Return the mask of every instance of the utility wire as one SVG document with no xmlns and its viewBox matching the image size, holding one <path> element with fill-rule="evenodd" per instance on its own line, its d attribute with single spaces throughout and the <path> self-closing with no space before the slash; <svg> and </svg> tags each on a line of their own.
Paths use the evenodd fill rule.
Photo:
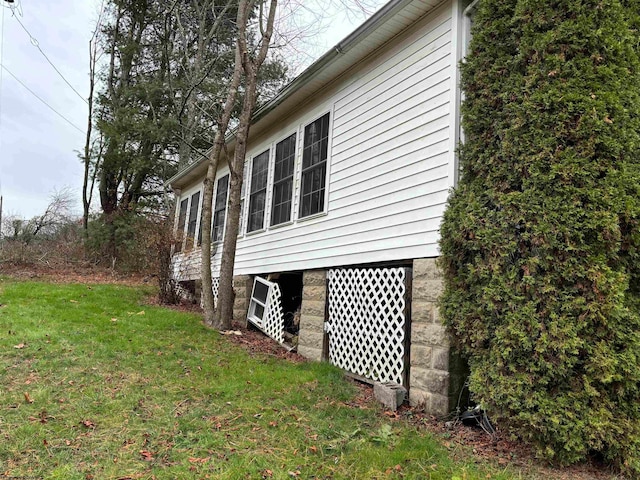
<svg viewBox="0 0 640 480">
<path fill-rule="evenodd" d="M 4 44 L 4 26 L 5 10 L 3 7 L 0 22 L 0 65 L 2 65 L 4 58 L 3 54 Z M 3 71 L 4 70 L 0 69 L 0 145 L 2 139 L 1 135 L 2 117 L 2 89 Z"/>
<path fill-rule="evenodd" d="M 1 68 L 5 70 L 23 87 L 39 100 L 57 115 L 74 128 L 84 135 L 86 132 L 82 129 L 78 127 L 65 117 L 56 110 L 27 86 L 17 77 L 4 65 L 0 65 Z"/>
<path fill-rule="evenodd" d="M 30 41 L 33 46 L 37 48 L 47 61 L 64 81 L 76 94 L 81 100 L 88 104 L 88 100 L 81 95 L 71 84 L 64 76 L 60 71 L 53 63 L 41 48 L 38 41 L 27 29 L 17 16 L 14 17 L 28 36 L 30 37 Z"/>
</svg>

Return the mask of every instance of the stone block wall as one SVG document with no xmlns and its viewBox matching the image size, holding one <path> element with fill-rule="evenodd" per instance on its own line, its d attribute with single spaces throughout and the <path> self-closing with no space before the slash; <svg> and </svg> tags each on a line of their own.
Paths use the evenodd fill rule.
<svg viewBox="0 0 640 480">
<path fill-rule="evenodd" d="M 439 318 L 437 304 L 438 299 L 443 290 L 443 283 L 441 274 L 437 267 L 435 258 L 413 260 L 412 308 L 410 358 L 409 399 L 412 405 L 423 405 L 428 412 L 437 415 L 445 415 L 449 413 L 450 407 L 449 341 L 446 331 Z"/>
<path fill-rule="evenodd" d="M 325 335 L 324 332 L 325 310 L 326 297 L 327 293 L 326 286 L 326 270 L 315 270 L 303 272 L 303 290 L 300 326 L 298 342 L 298 353 L 303 356 L 312 360 L 319 361 L 323 360 L 324 342 Z"/>
<path fill-rule="evenodd" d="M 234 276 L 233 281 L 234 294 L 233 321 L 246 326 L 249 305 L 253 284 L 253 277 L 245 275 L 240 275 L 238 276 Z"/>
</svg>

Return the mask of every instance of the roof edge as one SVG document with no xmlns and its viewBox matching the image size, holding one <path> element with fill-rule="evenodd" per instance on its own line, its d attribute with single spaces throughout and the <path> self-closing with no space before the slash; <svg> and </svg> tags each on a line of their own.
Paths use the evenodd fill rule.
<svg viewBox="0 0 640 480">
<path fill-rule="evenodd" d="M 351 33 L 314 62 L 284 87 L 280 91 L 274 98 L 254 112 L 251 119 L 252 124 L 264 117 L 276 108 L 292 95 L 312 77 L 317 73 L 356 45 L 390 17 L 413 0 L 391 0 L 358 27 Z M 206 150 L 206 155 L 179 171 L 164 183 L 169 187 L 182 177 L 187 175 L 207 160 L 212 148 Z M 235 131 L 231 131 L 224 141 L 228 143 L 235 137 Z"/>
</svg>

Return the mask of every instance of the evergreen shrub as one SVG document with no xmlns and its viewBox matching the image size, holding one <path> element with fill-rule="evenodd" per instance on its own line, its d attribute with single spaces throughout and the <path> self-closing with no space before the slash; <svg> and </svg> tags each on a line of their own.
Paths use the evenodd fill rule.
<svg viewBox="0 0 640 480">
<path fill-rule="evenodd" d="M 573 463 L 595 452 L 636 476 L 640 474 L 640 82 L 639 1 L 601 0 L 481 0 L 478 4 L 469 52 L 462 68 L 464 142 L 460 149 L 461 179 L 453 193 L 442 224 L 441 263 L 446 282 L 440 308 L 455 345 L 468 357 L 471 369 L 471 389 L 492 417 L 519 437 L 537 445 L 540 453 L 561 463 Z"/>
</svg>

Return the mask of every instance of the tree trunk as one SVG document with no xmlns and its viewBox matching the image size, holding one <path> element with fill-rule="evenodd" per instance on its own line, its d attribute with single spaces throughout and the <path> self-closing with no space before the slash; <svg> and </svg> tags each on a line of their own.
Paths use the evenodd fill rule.
<svg viewBox="0 0 640 480">
<path fill-rule="evenodd" d="M 244 176 L 244 163 L 251 120 L 256 101 L 257 76 L 260 68 L 265 59 L 270 45 L 277 4 L 277 0 L 271 0 L 266 26 L 261 25 L 262 37 L 259 50 L 255 59 L 251 58 L 247 48 L 246 38 L 242 35 L 238 35 L 238 42 L 245 74 L 245 95 L 236 135 L 236 143 L 233 162 L 231 162 L 231 185 L 228 215 L 227 215 L 219 284 L 219 304 L 215 316 L 214 327 L 220 330 L 230 329 L 233 315 L 234 294 L 233 289 L 233 274 L 239 225 L 241 189 Z M 261 5 L 261 16 L 264 11 Z M 261 23 L 263 18 L 258 18 Z"/>
<path fill-rule="evenodd" d="M 204 189 L 201 218 L 202 230 L 201 261 L 202 293 L 203 297 L 204 319 L 206 324 L 213 326 L 215 309 L 212 287 L 211 258 L 211 233 L 213 192 L 218 163 L 225 143 L 225 137 L 234 107 L 242 73 L 242 61 L 240 55 L 240 49 L 237 45 L 236 50 L 234 72 L 225 103 L 223 112 L 216 132 L 213 149 L 210 158 L 204 185 Z M 238 23 L 239 34 L 245 35 L 246 22 Z M 242 20 L 242 8 L 238 9 L 238 20 Z M 240 6 L 244 4 L 246 9 L 246 1 L 242 1 Z"/>
</svg>

